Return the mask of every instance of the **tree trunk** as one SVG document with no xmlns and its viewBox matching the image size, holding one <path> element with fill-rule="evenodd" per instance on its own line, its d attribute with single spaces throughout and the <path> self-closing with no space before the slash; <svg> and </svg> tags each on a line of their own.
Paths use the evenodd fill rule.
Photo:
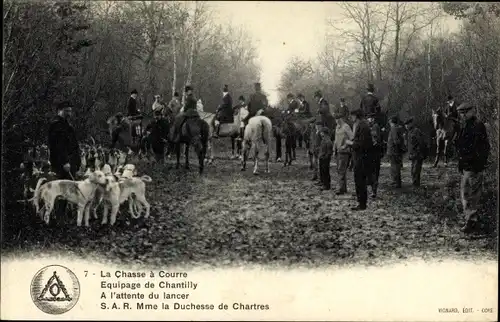
<svg viewBox="0 0 500 322">
<path fill-rule="evenodd" d="M 176 38 L 176 33 L 174 30 L 174 34 L 172 37 L 173 58 L 173 69 L 172 88 L 172 97 L 173 97 L 176 90 L 177 78 L 177 57 Z"/>
<path fill-rule="evenodd" d="M 426 106 L 428 110 L 430 105 L 432 101 L 432 69 L 431 58 L 432 42 L 433 32 L 432 34 L 433 29 L 433 25 L 431 22 L 429 40 L 427 54 L 427 63 L 428 83 L 428 92 Z"/>
</svg>

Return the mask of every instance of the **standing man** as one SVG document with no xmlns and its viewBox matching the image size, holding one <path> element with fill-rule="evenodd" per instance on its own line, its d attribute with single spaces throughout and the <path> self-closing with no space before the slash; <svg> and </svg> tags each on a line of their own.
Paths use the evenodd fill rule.
<svg viewBox="0 0 500 322">
<path fill-rule="evenodd" d="M 297 96 L 298 99 L 300 103 L 299 108 L 299 115 L 304 118 L 309 118 L 312 116 L 309 103 L 305 100 L 305 98 L 303 94 L 299 93 Z"/>
<path fill-rule="evenodd" d="M 69 121 L 72 115 L 72 104 L 68 101 L 62 101 L 57 106 L 57 114 L 50 124 L 48 134 L 48 143 L 50 154 L 50 161 L 53 173 L 54 171 L 58 179 L 74 180 L 76 173 L 80 168 L 81 162 L 79 147 L 75 131 Z M 55 210 L 57 218 L 62 218 L 65 213 L 67 204 L 67 200 L 60 200 Z"/>
<path fill-rule="evenodd" d="M 351 112 L 354 136 L 353 140 L 346 140 L 346 144 L 351 146 L 353 150 L 354 176 L 355 185 L 358 204 L 356 207 L 350 208 L 355 211 L 365 210 L 367 206 L 367 201 L 368 197 L 367 192 L 367 184 L 371 171 L 372 162 L 371 155 L 373 144 L 369 125 L 364 118 L 362 109 L 356 109 Z"/>
<path fill-rule="evenodd" d="M 360 107 L 363 111 L 365 116 L 371 114 L 375 115 L 375 120 L 382 130 L 384 127 L 382 115 L 381 108 L 378 97 L 374 94 L 375 88 L 373 84 L 369 83 L 367 87 L 367 94 L 361 99 Z"/>
<path fill-rule="evenodd" d="M 369 184 L 372 188 L 372 193 L 371 197 L 376 199 L 377 195 L 377 190 L 378 186 L 381 163 L 381 161 L 383 154 L 382 139 L 380 126 L 376 123 L 374 114 L 369 114 L 367 119 L 370 129 L 372 140 L 373 146 L 371 154 L 372 164 L 372 171 L 370 179 Z"/>
<path fill-rule="evenodd" d="M 76 137 L 75 130 L 69 122 L 72 115 L 72 104 L 66 100 L 57 105 L 57 115 L 52 121 L 49 127 L 48 139 L 50 154 L 50 160 L 52 168 L 52 171 L 56 173 L 59 179 L 66 179 L 73 180 L 76 173 L 80 167 L 81 161 L 78 142 Z"/>
<path fill-rule="evenodd" d="M 249 102 L 247 107 L 249 112 L 247 116 L 243 120 L 245 127 L 248 123 L 248 120 L 259 112 L 265 110 L 268 105 L 268 101 L 266 96 L 261 90 L 261 84 L 257 82 L 254 84 L 255 92 L 250 95 Z M 240 128 L 240 135 L 243 140 L 244 132 L 244 128 Z"/>
<path fill-rule="evenodd" d="M 462 232 L 470 233 L 475 229 L 478 219 L 478 210 L 481 199 L 483 184 L 483 172 L 487 165 L 487 161 L 490 151 L 490 146 L 485 126 L 482 122 L 477 119 L 475 107 L 468 103 L 462 103 L 457 109 L 463 122 L 463 125 L 458 136 L 457 143 L 457 150 L 459 157 L 458 169 L 462 176 L 461 183 L 461 199 L 464 211 L 466 223 L 462 228 Z"/>
<path fill-rule="evenodd" d="M 394 188 L 401 188 L 401 171 L 403 160 L 403 155 L 406 151 L 403 134 L 404 130 L 399 124 L 400 122 L 398 116 L 393 116 L 390 120 L 390 128 L 387 143 L 387 154 L 389 158 L 391 167 L 391 174 L 392 182 L 391 186 Z"/>
<path fill-rule="evenodd" d="M 354 136 L 350 126 L 345 121 L 347 115 L 339 114 L 335 114 L 336 122 L 336 129 L 335 138 L 334 149 L 337 159 L 338 188 L 336 192 L 337 195 L 341 195 L 347 193 L 346 175 L 349 162 L 351 155 L 351 151 L 350 147 L 346 143 L 348 139 L 352 141 Z"/>
<path fill-rule="evenodd" d="M 423 162 L 427 155 L 428 149 L 423 134 L 420 129 L 415 126 L 412 116 L 404 123 L 408 132 L 407 136 L 408 146 L 408 157 L 411 162 L 411 169 L 412 183 L 414 187 L 420 187 L 420 179 Z"/>
<path fill-rule="evenodd" d="M 218 138 L 220 129 L 220 123 L 228 123 L 232 121 L 233 115 L 232 113 L 233 109 L 233 101 L 228 89 L 228 85 L 224 85 L 222 96 L 222 102 L 217 109 L 216 114 L 216 127 L 215 132 L 213 136 L 214 138 Z"/>
<path fill-rule="evenodd" d="M 330 164 L 333 153 L 333 145 L 330 136 L 329 130 L 327 127 L 323 127 L 320 132 L 321 141 L 318 158 L 319 158 L 319 167 L 320 181 L 322 185 L 321 189 L 322 191 L 331 189 Z"/>
<path fill-rule="evenodd" d="M 186 96 L 184 110 L 180 113 L 175 116 L 174 125 L 171 132 L 172 142 L 177 143 L 180 139 L 180 132 L 183 125 L 187 118 L 192 117 L 199 117 L 196 107 L 197 103 L 196 99 L 194 98 L 193 89 L 189 84 L 185 88 L 185 92 Z"/>
</svg>

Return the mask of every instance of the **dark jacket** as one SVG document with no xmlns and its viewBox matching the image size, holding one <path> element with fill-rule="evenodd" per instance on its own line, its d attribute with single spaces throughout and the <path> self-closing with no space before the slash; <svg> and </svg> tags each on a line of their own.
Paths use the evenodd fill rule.
<svg viewBox="0 0 500 322">
<path fill-rule="evenodd" d="M 331 137 L 326 136 L 321 139 L 321 140 L 318 157 L 321 159 L 327 158 L 332 156 L 333 154 L 333 144 L 330 138 Z"/>
<path fill-rule="evenodd" d="M 126 120 L 122 120 L 120 124 L 113 130 L 112 135 L 112 140 L 111 149 L 116 148 L 120 150 L 125 151 L 128 146 L 132 143 L 128 141 L 129 135 L 119 135 L 124 132 L 126 133 L 130 131 L 130 124 L 127 123 Z"/>
<path fill-rule="evenodd" d="M 128 116 L 135 116 L 140 114 L 137 107 L 137 102 L 135 98 L 129 97 L 127 108 L 128 114 Z"/>
<path fill-rule="evenodd" d="M 233 103 L 231 95 L 229 93 L 222 98 L 222 103 L 219 107 L 217 111 L 218 116 L 218 120 L 222 123 L 230 123 L 234 121 L 233 116 Z"/>
<path fill-rule="evenodd" d="M 360 105 L 360 107 L 363 111 L 366 117 L 369 114 L 375 114 L 377 115 L 381 113 L 381 107 L 379 103 L 379 99 L 372 93 L 367 93 L 362 99 Z"/>
<path fill-rule="evenodd" d="M 348 106 L 344 104 L 343 106 L 339 105 L 335 107 L 334 114 L 338 114 L 341 115 L 347 120 L 350 114 Z"/>
<path fill-rule="evenodd" d="M 367 157 L 372 150 L 373 146 L 373 143 L 370 126 L 366 120 L 362 119 L 355 127 L 355 129 L 352 147 L 354 153 L 354 157 L 357 158 L 363 157 Z"/>
<path fill-rule="evenodd" d="M 261 92 L 256 92 L 250 95 L 248 106 L 249 117 L 254 116 L 255 116 L 257 112 L 261 109 L 265 109 L 268 105 L 268 101 L 266 95 Z"/>
<path fill-rule="evenodd" d="M 294 99 L 290 101 L 288 105 L 288 112 L 291 113 L 296 113 L 295 111 L 299 109 L 299 102 L 295 99 Z"/>
<path fill-rule="evenodd" d="M 458 113 L 457 108 L 460 104 L 455 101 L 454 101 L 452 105 L 447 104 L 443 107 L 440 109 L 446 117 L 450 117 L 455 119 L 458 120 Z"/>
<path fill-rule="evenodd" d="M 459 157 L 459 162 L 458 166 L 460 172 L 461 170 L 478 172 L 483 171 L 487 164 L 487 160 L 490 152 L 490 145 L 489 143 L 485 125 L 475 117 L 466 121 L 459 133 L 456 144 Z"/>
<path fill-rule="evenodd" d="M 299 106 L 299 114 L 302 118 L 303 117 L 307 118 L 312 116 L 310 109 L 310 105 L 305 99 Z"/>
<path fill-rule="evenodd" d="M 64 164 L 69 163 L 71 167 L 71 172 L 77 172 L 81 163 L 79 147 L 74 128 L 67 122 L 67 120 L 57 115 L 52 121 L 49 127 L 48 142 L 50 153 L 50 159 L 51 165 L 55 172 L 61 172 Z"/>
<path fill-rule="evenodd" d="M 161 119 L 156 120 L 148 125 L 148 129 L 151 133 L 150 134 L 150 141 L 153 147 L 159 146 L 163 145 L 168 138 L 169 132 L 169 126 L 168 121 L 163 118 L 159 118 Z"/>
<path fill-rule="evenodd" d="M 380 157 L 383 152 L 382 142 L 382 135 L 380 127 L 375 121 L 370 127 L 371 136 L 372 138 L 373 148 L 373 152 L 379 155 Z"/>
<path fill-rule="evenodd" d="M 414 127 L 409 130 L 407 135 L 408 141 L 408 156 L 409 160 L 421 160 L 426 158 L 428 152 L 427 147 L 424 136 L 420 129 L 416 127 Z"/>
<path fill-rule="evenodd" d="M 387 155 L 390 156 L 399 156 L 403 155 L 406 151 L 406 146 L 405 146 L 403 133 L 404 131 L 403 127 L 399 125 L 395 125 L 397 126 L 391 126 L 391 127 L 389 131 L 387 142 Z"/>
<path fill-rule="evenodd" d="M 185 100 L 184 111 L 184 115 L 187 116 L 191 117 L 192 116 L 199 116 L 199 115 L 197 111 L 197 102 L 193 95 L 188 95 Z"/>
</svg>

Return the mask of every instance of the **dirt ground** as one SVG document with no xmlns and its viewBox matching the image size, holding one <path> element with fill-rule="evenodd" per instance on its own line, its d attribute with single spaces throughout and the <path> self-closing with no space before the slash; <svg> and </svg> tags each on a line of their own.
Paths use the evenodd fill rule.
<svg viewBox="0 0 500 322">
<path fill-rule="evenodd" d="M 381 167 L 379 198 L 370 200 L 367 211 L 353 212 L 349 209 L 355 202 L 352 171 L 348 173 L 348 195 L 337 197 L 333 191 L 320 192 L 311 180 L 305 150 L 298 149 L 296 163 L 285 169 L 282 163 L 271 162 L 270 174 L 252 175 L 252 162 L 245 173 L 240 171 L 240 162 L 232 159 L 219 147 L 214 151 L 218 157 L 200 178 L 197 172 L 196 160 L 191 159 L 191 170 L 176 170 L 172 159 L 165 165 L 142 162 L 138 163 L 139 174 L 151 175 L 153 182 L 147 185 L 147 198 L 152 206 L 150 219 L 132 220 L 123 207 L 115 228 L 102 227 L 94 220 L 89 229 L 75 227 L 76 218 L 59 219 L 49 228 L 30 213 L 17 214 L 16 222 L 22 225 L 21 229 L 10 228 L 4 237 L 3 250 L 10 254 L 25 253 L 36 255 L 43 253 L 54 253 L 85 258 L 95 257 L 102 261 L 153 266 L 181 264 L 188 265 L 225 265 L 248 262 L 285 265 L 358 264 L 378 264 L 389 261 L 399 261 L 411 258 L 449 258 L 486 259 L 497 258 L 496 214 L 491 211 L 483 234 L 478 236 L 466 236 L 459 231 L 462 220 L 458 198 L 458 174 L 455 166 L 431 168 L 429 164 L 424 165 L 421 188 L 414 190 L 410 184 L 409 164 L 405 162 L 403 170 L 403 188 L 398 190 L 389 188 L 389 165 L 384 162 Z M 333 187 L 337 183 L 335 165 L 332 161 L 331 171 Z M 487 203 L 496 206 L 496 195 L 491 195 Z"/>
</svg>

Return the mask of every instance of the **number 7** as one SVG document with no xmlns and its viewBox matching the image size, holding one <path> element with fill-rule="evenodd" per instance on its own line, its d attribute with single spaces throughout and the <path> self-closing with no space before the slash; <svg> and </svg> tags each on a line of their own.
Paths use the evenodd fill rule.
<svg viewBox="0 0 500 322">
<path fill-rule="evenodd" d="M 88 271 L 84 271 L 85 275 L 86 278 L 88 274 Z"/>
</svg>

